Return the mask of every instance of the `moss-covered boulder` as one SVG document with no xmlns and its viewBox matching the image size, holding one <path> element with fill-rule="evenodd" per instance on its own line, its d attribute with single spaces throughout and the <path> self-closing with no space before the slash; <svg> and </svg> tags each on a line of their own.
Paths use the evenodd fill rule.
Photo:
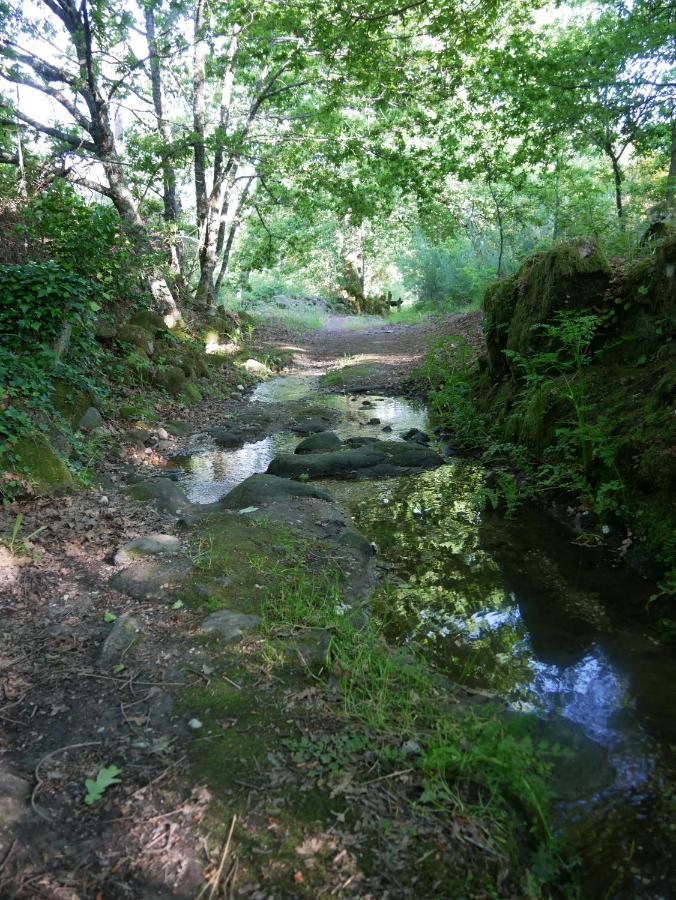
<svg viewBox="0 0 676 900">
<path fill-rule="evenodd" d="M 185 391 L 186 385 L 186 376 L 183 370 L 177 366 L 170 365 L 168 366 L 160 366 L 155 370 L 153 378 L 156 385 L 174 396 L 178 397 Z"/>
<path fill-rule="evenodd" d="M 53 381 L 51 401 L 54 409 L 73 426 L 77 424 L 92 404 L 93 398 L 89 392 L 80 388 L 76 388 L 71 384 L 60 379 Z"/>
<path fill-rule="evenodd" d="M 163 317 L 158 313 L 148 310 L 139 310 L 130 319 L 128 324 L 140 327 L 150 332 L 162 333 L 168 329 Z"/>
<path fill-rule="evenodd" d="M 626 278 L 628 299 L 635 303 L 642 303 L 650 313 L 662 316 L 673 325 L 676 318 L 676 230 L 670 230 L 664 239 L 656 243 L 654 255 L 637 263 L 628 270 Z"/>
<path fill-rule="evenodd" d="M 335 432 L 329 431 L 324 431 L 310 436 L 301 441 L 295 449 L 295 454 L 302 454 L 311 452 L 335 450 L 341 448 L 341 440 Z"/>
<path fill-rule="evenodd" d="M 115 339 L 117 335 L 117 328 L 115 324 L 107 320 L 99 320 L 95 326 L 95 339 L 103 343 L 107 343 Z"/>
<path fill-rule="evenodd" d="M 525 354 L 532 349 L 545 349 L 545 339 L 536 326 L 552 321 L 558 312 L 591 308 L 599 303 L 610 283 L 610 267 L 605 257 L 593 240 L 578 239 L 574 241 L 559 244 L 548 251 L 535 254 L 527 259 L 515 275 L 489 286 L 484 297 L 488 364 L 493 377 L 505 374 L 510 366 L 504 350 Z"/>
<path fill-rule="evenodd" d="M 23 475 L 37 494 L 45 494 L 60 493 L 72 487 L 73 481 L 71 473 L 63 460 L 54 449 L 45 435 L 38 432 L 21 437 L 13 448 L 14 463 L 11 467 Z M 0 468 L 4 466 L 0 458 Z"/>
<path fill-rule="evenodd" d="M 117 340 L 123 343 L 130 344 L 139 350 L 151 355 L 154 353 L 154 336 L 152 332 L 140 326 L 128 323 L 120 326 L 117 331 Z"/>
</svg>

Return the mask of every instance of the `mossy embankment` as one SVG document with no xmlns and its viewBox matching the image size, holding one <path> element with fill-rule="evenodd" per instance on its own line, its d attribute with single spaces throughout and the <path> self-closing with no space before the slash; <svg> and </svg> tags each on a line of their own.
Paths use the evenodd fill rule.
<svg viewBox="0 0 676 900">
<path fill-rule="evenodd" d="M 515 274 L 488 287 L 484 302 L 485 353 L 475 358 L 457 337 L 444 340 L 431 352 L 420 372 L 434 414 L 456 445 L 481 449 L 490 460 L 520 469 L 529 476 L 523 484 L 525 492 L 559 494 L 592 524 L 586 538 L 601 540 L 610 532 L 622 554 L 656 562 L 655 574 L 662 578 L 676 567 L 676 518 L 672 499 L 676 488 L 676 419 L 673 412 L 676 381 L 674 326 L 676 319 L 676 236 L 673 232 L 650 247 L 640 261 L 610 265 L 593 241 L 580 239 L 531 256 Z"/>
<path fill-rule="evenodd" d="M 23 334 L 20 328 L 11 340 L 0 342 L 0 377 L 4 385 L 0 413 L 0 472 L 4 499 L 60 493 L 91 481 L 97 461 L 107 452 L 115 453 L 121 444 L 138 439 L 129 429 L 141 429 L 160 418 L 175 419 L 207 397 L 212 400 L 241 397 L 241 388 L 289 363 L 286 356 L 263 357 L 251 346 L 251 331 L 240 317 L 221 311 L 214 316 L 190 316 L 169 328 L 162 316 L 146 308 L 117 306 L 110 309 L 81 311 L 61 328 Z M 37 270 L 35 280 L 45 274 Z M 56 353 L 55 341 L 62 342 Z"/>
</svg>

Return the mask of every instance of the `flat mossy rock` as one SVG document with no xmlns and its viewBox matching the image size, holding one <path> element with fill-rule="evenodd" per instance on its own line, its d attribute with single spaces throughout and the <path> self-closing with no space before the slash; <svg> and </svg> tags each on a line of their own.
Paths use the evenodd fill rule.
<svg viewBox="0 0 676 900">
<path fill-rule="evenodd" d="M 155 371 L 153 378 L 156 385 L 174 396 L 180 396 L 184 391 L 186 387 L 186 377 L 184 371 L 176 366 L 170 365 L 158 367 Z"/>
<path fill-rule="evenodd" d="M 154 351 L 154 336 L 152 332 L 140 326 L 128 323 L 120 326 L 117 330 L 117 340 L 130 344 L 151 356 Z"/>
<path fill-rule="evenodd" d="M 233 610 L 223 609 L 210 614 L 200 625 L 201 631 L 218 633 L 226 643 L 240 642 L 247 633 L 251 634 L 256 632 L 262 620 L 260 616 L 248 614 Z"/>
<path fill-rule="evenodd" d="M 58 455 L 45 435 L 38 432 L 20 438 L 13 448 L 13 453 L 16 463 L 13 467 L 24 476 L 36 494 L 49 494 L 61 492 L 70 489 L 73 485 L 73 478 L 63 459 Z"/>
<path fill-rule="evenodd" d="M 182 559 L 165 561 L 147 558 L 138 560 L 113 575 L 109 581 L 110 587 L 135 599 L 159 599 L 168 598 L 183 588 L 185 580 L 193 568 L 190 560 Z"/>
<path fill-rule="evenodd" d="M 270 474 L 291 478 L 351 478 L 396 475 L 437 467 L 443 464 L 443 458 L 433 450 L 420 446 L 412 446 L 403 442 L 377 442 L 362 448 L 352 448 L 303 455 L 283 454 L 273 459 L 266 471 Z"/>
<path fill-rule="evenodd" d="M 488 286 L 484 296 L 487 349 L 489 368 L 494 377 L 504 374 L 509 370 L 509 363 L 504 354 L 505 349 L 522 354 L 534 349 L 539 350 L 546 348 L 545 337 L 534 327 L 549 322 L 561 311 L 589 309 L 599 303 L 610 283 L 611 269 L 605 257 L 595 242 L 587 239 L 579 239 L 560 244 L 545 252 L 535 254 L 527 259 L 515 275 Z"/>
<path fill-rule="evenodd" d="M 115 555 L 114 561 L 116 565 L 126 565 L 147 557 L 174 555 L 180 552 L 181 546 L 179 539 L 172 535 L 154 533 L 133 539 L 122 546 Z"/>
<path fill-rule="evenodd" d="M 163 332 L 167 330 L 167 327 L 163 317 L 158 313 L 148 310 L 140 310 L 129 319 L 129 324 L 142 328 L 150 332 Z"/>
<path fill-rule="evenodd" d="M 324 431 L 310 436 L 301 441 L 295 449 L 295 454 L 300 454 L 319 451 L 325 451 L 338 449 L 341 445 L 341 440 L 334 432 L 328 431 Z"/>
<path fill-rule="evenodd" d="M 183 488 L 171 479 L 159 477 L 146 479 L 128 487 L 126 491 L 132 498 L 141 501 L 153 501 L 159 508 L 169 512 L 175 513 L 188 508 L 190 504 Z"/>
<path fill-rule="evenodd" d="M 249 507 L 260 507 L 281 499 L 301 497 L 308 497 L 330 502 L 334 499 L 326 492 L 307 484 L 294 482 L 269 474 L 257 474 L 249 477 L 234 488 L 221 502 L 221 506 L 227 509 L 245 509 Z"/>
</svg>

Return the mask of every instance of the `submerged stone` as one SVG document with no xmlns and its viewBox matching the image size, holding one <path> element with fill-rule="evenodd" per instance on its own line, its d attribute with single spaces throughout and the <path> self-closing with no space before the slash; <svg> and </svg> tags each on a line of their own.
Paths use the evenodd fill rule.
<svg viewBox="0 0 676 900">
<path fill-rule="evenodd" d="M 295 433 L 301 435 L 310 435 L 327 430 L 330 424 L 330 419 L 323 416 L 304 419 L 291 426 L 291 430 Z"/>
<path fill-rule="evenodd" d="M 428 444 L 431 438 L 424 432 L 416 428 L 412 428 L 401 435 L 403 440 L 409 442 L 421 444 Z"/>
<path fill-rule="evenodd" d="M 217 426 L 207 429 L 207 433 L 214 439 L 215 443 L 224 448 L 234 448 L 240 446 L 243 442 L 243 437 L 240 432 L 236 429 Z"/>
</svg>

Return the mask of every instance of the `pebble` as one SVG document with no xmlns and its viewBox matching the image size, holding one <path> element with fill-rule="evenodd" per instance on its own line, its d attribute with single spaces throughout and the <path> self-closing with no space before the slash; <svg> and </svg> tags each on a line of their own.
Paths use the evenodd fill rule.
<svg viewBox="0 0 676 900">
<path fill-rule="evenodd" d="M 168 432 L 162 427 L 157 429 L 157 436 L 159 440 L 163 441 L 167 441 L 170 437 Z"/>
</svg>

